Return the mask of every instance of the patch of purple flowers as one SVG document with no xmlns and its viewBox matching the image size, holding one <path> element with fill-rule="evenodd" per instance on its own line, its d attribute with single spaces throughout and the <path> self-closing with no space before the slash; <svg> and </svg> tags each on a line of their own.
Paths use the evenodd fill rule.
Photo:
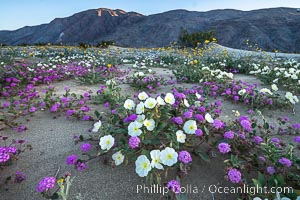
<svg viewBox="0 0 300 200">
<path fill-rule="evenodd" d="M 44 177 L 39 183 L 37 187 L 37 191 L 41 193 L 43 192 L 51 189 L 54 188 L 56 180 L 56 178 L 54 177 Z"/>
<path fill-rule="evenodd" d="M 187 164 L 191 162 L 192 162 L 192 158 L 189 152 L 187 151 L 183 151 L 179 152 L 178 160 L 185 164 Z"/>
<path fill-rule="evenodd" d="M 239 183 L 241 180 L 241 176 L 242 176 L 240 171 L 234 168 L 232 170 L 231 168 L 228 172 L 228 174 L 229 180 L 233 183 Z"/>
<path fill-rule="evenodd" d="M 141 142 L 139 137 L 135 136 L 131 136 L 133 137 L 130 137 L 129 142 L 129 147 L 133 149 L 138 147 L 140 143 Z"/>
<path fill-rule="evenodd" d="M 176 194 L 180 194 L 180 186 L 179 182 L 175 180 L 172 180 L 168 182 L 167 187 Z"/>
<path fill-rule="evenodd" d="M 219 151 L 223 154 L 228 154 L 226 153 L 230 152 L 231 148 L 230 150 L 230 145 L 227 143 L 223 143 L 225 142 L 221 143 L 218 145 L 218 147 Z"/>
</svg>

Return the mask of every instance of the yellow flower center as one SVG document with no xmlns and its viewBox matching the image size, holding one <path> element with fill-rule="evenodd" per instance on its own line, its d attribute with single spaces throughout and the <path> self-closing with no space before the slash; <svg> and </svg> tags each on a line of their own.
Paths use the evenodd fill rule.
<svg viewBox="0 0 300 200">
<path fill-rule="evenodd" d="M 149 168 L 148 167 L 148 162 L 147 164 L 146 162 L 142 164 L 142 168 L 145 169 Z"/>
<path fill-rule="evenodd" d="M 138 131 L 138 128 L 136 127 L 134 127 L 134 131 Z"/>
<path fill-rule="evenodd" d="M 146 127 L 148 127 L 152 124 L 148 121 L 146 121 L 145 124 Z"/>
<path fill-rule="evenodd" d="M 106 142 L 107 146 L 108 145 L 111 143 L 108 139 Z"/>
<path fill-rule="evenodd" d="M 171 155 L 173 154 L 168 154 L 167 157 L 168 160 L 171 160 L 173 156 Z"/>
<path fill-rule="evenodd" d="M 189 128 L 190 130 L 194 130 L 194 126 L 192 124 Z"/>
</svg>

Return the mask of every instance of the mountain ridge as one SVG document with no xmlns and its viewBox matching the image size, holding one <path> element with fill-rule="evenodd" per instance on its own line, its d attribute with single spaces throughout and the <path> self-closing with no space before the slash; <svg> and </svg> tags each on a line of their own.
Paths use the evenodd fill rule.
<svg viewBox="0 0 300 200">
<path fill-rule="evenodd" d="M 266 50 L 275 50 L 293 52 L 300 52 L 300 13 L 294 8 L 281 8 L 274 8 L 246 11 L 231 9 L 221 9 L 202 12 L 179 9 L 156 14 L 146 15 L 131 11 L 127 12 L 121 9 L 114 9 L 105 8 L 91 9 L 74 14 L 68 17 L 54 19 L 49 23 L 33 26 L 28 26 L 12 31 L 0 31 L 0 43 L 12 45 L 16 45 L 24 43 L 30 44 L 43 43 L 60 43 L 72 45 L 82 42 L 94 44 L 106 40 L 113 40 L 118 45 L 128 47 L 154 47 L 167 46 L 172 42 L 176 41 L 181 28 L 187 29 L 190 32 L 216 30 L 218 42 L 222 45 L 234 48 L 243 48 L 247 39 L 258 44 L 258 46 Z"/>
</svg>

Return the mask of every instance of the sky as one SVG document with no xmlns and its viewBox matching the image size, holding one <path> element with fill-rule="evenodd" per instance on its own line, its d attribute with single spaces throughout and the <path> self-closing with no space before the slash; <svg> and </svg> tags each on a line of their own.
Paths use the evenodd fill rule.
<svg viewBox="0 0 300 200">
<path fill-rule="evenodd" d="M 300 8 L 300 0 L 150 0 L 74 0 L 0 0 L 0 30 L 14 30 L 28 25 L 29 26 L 37 25 L 50 22 L 55 18 L 61 18 L 70 16 L 76 13 L 90 9 L 104 8 L 119 9 L 127 11 L 134 11 L 146 15 L 154 14 L 176 9 L 184 9 L 194 11 L 205 11 L 217 9 L 228 9 L 251 10 L 264 8 L 279 7 L 285 7 Z"/>
</svg>

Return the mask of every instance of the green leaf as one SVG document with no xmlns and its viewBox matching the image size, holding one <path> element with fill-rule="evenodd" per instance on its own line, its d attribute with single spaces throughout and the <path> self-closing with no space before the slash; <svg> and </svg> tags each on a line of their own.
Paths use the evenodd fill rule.
<svg viewBox="0 0 300 200">
<path fill-rule="evenodd" d="M 94 113 L 99 120 L 100 114 L 97 110 L 96 110 Z"/>
<path fill-rule="evenodd" d="M 204 127 L 204 133 L 205 131 L 206 135 L 209 135 L 209 131 L 206 127 L 205 125 Z"/>
<path fill-rule="evenodd" d="M 210 162 L 210 157 L 205 153 L 199 151 L 199 152 L 196 153 L 200 156 L 200 158 L 206 162 Z"/>
<path fill-rule="evenodd" d="M 260 185 L 265 186 L 266 183 L 264 175 L 262 173 L 258 172 L 258 181 L 262 184 Z"/>
<path fill-rule="evenodd" d="M 176 200 L 187 200 L 187 194 L 185 193 L 181 193 L 177 195 L 176 196 Z"/>
<path fill-rule="evenodd" d="M 253 183 L 254 183 L 255 187 L 257 187 L 261 188 L 262 186 L 262 185 L 259 180 L 255 179 L 252 179 Z"/>
<path fill-rule="evenodd" d="M 59 197 L 58 193 L 54 193 L 51 197 L 51 199 L 59 199 Z"/>
</svg>

